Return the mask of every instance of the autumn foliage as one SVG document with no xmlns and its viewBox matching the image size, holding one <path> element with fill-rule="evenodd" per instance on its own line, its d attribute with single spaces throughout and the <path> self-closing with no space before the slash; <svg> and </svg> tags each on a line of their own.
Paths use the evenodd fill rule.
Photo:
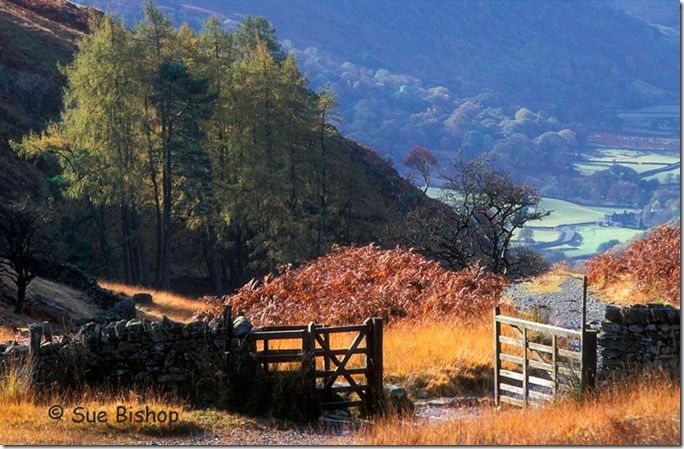
<svg viewBox="0 0 684 449">
<path fill-rule="evenodd" d="M 647 237 L 632 244 L 620 255 L 603 254 L 593 258 L 586 263 L 589 269 L 589 283 L 600 289 L 608 286 L 612 283 L 624 280 L 628 278 L 632 281 L 636 290 L 651 296 L 651 300 L 665 299 L 675 304 L 680 304 L 680 241 L 681 235 L 680 226 L 674 226 L 663 225 L 652 231 Z"/>
<path fill-rule="evenodd" d="M 397 248 L 387 251 L 372 244 L 364 247 L 350 247 L 334 246 L 329 254 L 296 268 L 285 267 L 277 277 L 247 284 L 234 295 L 227 298 L 234 311 L 242 311 L 258 325 L 305 323 L 311 321 L 330 324 L 358 323 L 372 316 L 381 316 L 389 322 L 402 318 L 449 317 L 467 319 L 489 311 L 499 300 L 506 281 L 501 277 L 493 275 L 481 267 L 473 265 L 458 272 L 446 270 L 438 262 L 427 259 L 414 251 Z"/>
</svg>

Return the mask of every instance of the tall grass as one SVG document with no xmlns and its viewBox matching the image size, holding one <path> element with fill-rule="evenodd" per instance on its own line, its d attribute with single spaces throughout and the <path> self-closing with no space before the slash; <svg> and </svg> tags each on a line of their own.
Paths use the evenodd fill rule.
<svg viewBox="0 0 684 449">
<path fill-rule="evenodd" d="M 631 244 L 619 255 L 603 254 L 590 259 L 586 264 L 589 272 L 589 281 L 595 291 L 612 300 L 623 301 L 631 296 L 629 292 L 638 293 L 652 300 L 666 301 L 678 306 L 680 302 L 680 287 L 681 277 L 680 254 L 681 232 L 680 226 L 662 225 L 649 233 L 646 237 Z"/>
<path fill-rule="evenodd" d="M 675 445 L 680 443 L 680 383 L 661 374 L 655 376 L 643 377 L 624 383 L 616 383 L 580 402 L 571 399 L 552 405 L 524 410 L 510 408 L 498 411 L 493 407 L 486 407 L 475 417 L 455 419 L 446 423 L 423 423 L 394 419 L 390 419 L 363 430 L 360 435 L 362 443 L 370 445 L 387 444 L 412 445 Z"/>
<path fill-rule="evenodd" d="M 408 389 L 410 394 L 416 395 L 421 389 L 434 396 L 452 396 L 464 394 L 482 393 L 490 388 L 493 377 L 493 364 L 492 327 L 488 320 L 480 320 L 470 323 L 461 320 L 444 318 L 439 320 L 410 321 L 406 320 L 385 325 L 383 340 L 383 363 L 386 382 L 398 384 Z M 355 337 L 356 333 L 333 333 L 330 342 L 332 349 L 344 349 L 349 347 Z M 301 347 L 301 339 L 287 341 L 270 341 L 269 349 L 293 349 Z M 366 363 L 362 353 L 351 356 L 347 367 L 361 367 Z M 299 365 L 287 366 L 280 365 L 280 369 L 299 369 Z M 359 380 L 363 380 L 363 376 L 353 376 Z M 323 362 L 318 358 L 319 365 Z M 257 349 L 262 349 L 260 344 Z"/>
<path fill-rule="evenodd" d="M 86 387 L 78 390 L 71 390 L 65 393 L 48 393 L 38 394 L 31 384 L 31 366 L 14 363 L 6 366 L 0 377 L 0 420 L 3 424 L 0 428 L 0 441 L 3 445 L 24 444 L 74 444 L 133 443 L 146 435 L 154 437 L 192 432 L 196 427 L 188 418 L 188 412 L 185 406 L 176 398 L 153 391 L 138 392 L 131 390 L 95 390 Z M 175 423 L 163 422 L 117 422 L 116 418 L 118 405 L 133 411 L 142 410 L 146 406 L 151 410 L 178 413 L 179 420 Z M 73 411 L 79 405 L 92 414 L 104 412 L 107 416 L 106 422 L 74 422 L 80 419 Z M 64 416 L 60 419 L 51 419 L 47 411 L 56 404 L 64 408 Z"/>
<path fill-rule="evenodd" d="M 21 338 L 21 336 L 19 332 L 8 326 L 0 326 L 0 342 L 4 342 Z"/>
<path fill-rule="evenodd" d="M 452 396 L 486 390 L 492 380 L 493 366 L 492 326 L 487 322 L 466 323 L 461 321 L 446 320 L 424 322 L 403 321 L 389 327 L 385 335 L 383 348 L 384 366 L 387 381 L 398 383 L 409 389 L 410 393 L 416 394 L 420 388 L 435 396 Z"/>
<path fill-rule="evenodd" d="M 170 319 L 175 321 L 186 322 L 190 321 L 195 313 L 208 307 L 205 303 L 176 293 L 165 291 L 160 291 L 138 286 L 134 286 L 121 283 L 111 282 L 103 280 L 97 281 L 101 287 L 112 291 L 116 293 L 121 293 L 131 296 L 137 293 L 150 293 L 153 297 L 153 304 L 148 306 L 138 305 L 136 306 L 144 317 L 153 320 L 160 320 L 164 314 Z"/>
</svg>

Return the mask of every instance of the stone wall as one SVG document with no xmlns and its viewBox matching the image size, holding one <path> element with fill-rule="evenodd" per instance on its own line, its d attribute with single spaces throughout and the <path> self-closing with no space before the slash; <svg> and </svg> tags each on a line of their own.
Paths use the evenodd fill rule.
<svg viewBox="0 0 684 449">
<path fill-rule="evenodd" d="M 186 324 L 172 321 L 165 317 L 159 322 L 138 319 L 114 321 L 104 324 L 93 322 L 83 325 L 75 336 L 56 339 L 44 334 L 40 347 L 30 350 L 28 345 L 10 344 L 0 346 L 0 360 L 9 360 L 13 358 L 27 359 L 31 351 L 34 368 L 33 380 L 38 385 L 60 385 L 109 383 L 115 385 L 156 385 L 182 390 L 194 388 L 202 380 L 224 369 L 230 357 L 234 357 L 248 349 L 244 339 L 235 337 L 233 328 L 225 329 L 222 319 L 216 318 L 209 322 L 198 321 Z M 235 323 L 244 328 L 245 319 L 239 316 Z"/>
<path fill-rule="evenodd" d="M 77 326 L 89 321 L 107 322 L 113 320 L 135 318 L 135 305 L 131 299 L 116 294 L 99 286 L 95 277 L 75 265 L 48 259 L 33 258 L 31 267 L 38 276 L 70 287 L 84 292 L 87 300 L 105 311 L 101 315 L 80 320 L 74 320 L 69 312 L 60 313 L 59 305 L 48 298 L 32 298 L 32 303 L 27 304 L 27 308 L 33 308 L 36 315 L 51 317 L 55 321 Z"/>
<path fill-rule="evenodd" d="M 622 308 L 613 306 L 607 307 L 598 340 L 598 344 L 602 357 L 602 366 L 605 371 L 626 370 L 631 369 L 660 367 L 668 369 L 678 369 L 680 358 L 680 312 L 677 308 L 657 303 L 652 303 L 647 305 L 637 305 Z"/>
</svg>

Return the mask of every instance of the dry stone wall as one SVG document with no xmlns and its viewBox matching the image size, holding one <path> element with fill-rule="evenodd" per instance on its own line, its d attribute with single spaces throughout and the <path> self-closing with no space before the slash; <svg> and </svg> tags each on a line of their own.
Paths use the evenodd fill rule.
<svg viewBox="0 0 684 449">
<path fill-rule="evenodd" d="M 652 303 L 647 305 L 636 305 L 629 307 L 623 307 L 607 306 L 605 314 L 605 319 L 602 323 L 598 341 L 603 361 L 602 366 L 604 370 L 608 371 L 650 368 L 658 367 L 668 369 L 678 369 L 680 361 L 680 310 L 674 307 L 657 303 Z"/>
<path fill-rule="evenodd" d="M 200 381 L 221 371 L 231 359 L 246 353 L 249 346 L 245 339 L 236 337 L 232 326 L 225 327 L 221 318 L 215 318 L 209 322 L 198 321 L 186 324 L 172 321 L 165 317 L 159 322 L 138 319 L 114 321 L 104 324 L 93 322 L 83 325 L 74 337 L 57 340 L 45 335 L 39 347 L 31 350 L 28 345 L 11 344 L 0 346 L 0 360 L 29 359 L 29 352 L 34 365 L 34 382 L 38 385 L 49 385 L 96 384 L 105 383 L 117 385 L 156 385 L 181 390 L 195 388 Z M 235 324 L 245 329 L 245 317 L 238 317 Z"/>
</svg>

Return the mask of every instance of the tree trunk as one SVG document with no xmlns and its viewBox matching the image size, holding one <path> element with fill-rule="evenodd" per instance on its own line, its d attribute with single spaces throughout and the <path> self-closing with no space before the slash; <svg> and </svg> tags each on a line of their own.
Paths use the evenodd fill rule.
<svg viewBox="0 0 684 449">
<path fill-rule="evenodd" d="M 124 281 L 129 284 L 132 282 L 132 277 L 130 259 L 130 245 L 128 240 L 127 219 L 127 212 L 125 207 L 122 202 L 120 207 L 121 219 L 122 245 L 122 255 L 124 274 Z"/>
<path fill-rule="evenodd" d="M 171 201 L 172 195 L 171 188 L 171 157 L 170 142 L 167 140 L 164 145 L 163 178 L 163 215 L 162 238 L 161 276 L 161 288 L 164 290 L 170 290 L 170 271 L 171 241 L 172 234 L 171 225 Z"/>
<path fill-rule="evenodd" d="M 150 129 L 148 125 L 146 128 L 146 135 L 148 147 L 148 163 L 149 175 L 153 188 L 155 211 L 155 241 L 156 245 L 155 260 L 154 283 L 155 287 L 159 287 L 160 283 L 160 273 L 162 246 L 162 208 L 159 195 L 159 186 L 157 170 L 155 166 L 154 151 Z M 146 96 L 145 103 L 145 111 L 148 112 L 148 99 Z"/>
<path fill-rule="evenodd" d="M 26 280 L 20 277 L 17 281 L 17 298 L 14 309 L 14 313 L 20 313 L 22 312 L 25 301 L 26 294 L 26 290 L 28 283 Z"/>
<path fill-rule="evenodd" d="M 139 217 L 136 209 L 134 205 L 131 212 L 131 226 L 132 230 L 133 244 L 135 247 L 136 261 L 136 265 L 138 268 L 138 279 L 141 286 L 149 286 L 149 280 L 147 262 L 145 255 L 144 244 L 141 231 L 139 228 Z"/>
<path fill-rule="evenodd" d="M 217 249 L 217 242 L 215 230 L 212 225 L 208 225 L 206 229 L 206 236 L 204 246 L 204 254 L 210 280 L 214 294 L 220 297 L 223 293 L 221 282 L 221 277 L 219 259 Z"/>
<path fill-rule="evenodd" d="M 105 275 L 106 279 L 111 279 L 112 274 L 111 263 L 112 265 L 110 247 L 107 235 L 107 223 L 105 215 L 105 208 L 103 205 L 99 205 L 96 215 L 98 224 L 100 253 L 104 263 Z M 93 207 L 92 203 L 89 203 L 91 207 Z"/>
</svg>

